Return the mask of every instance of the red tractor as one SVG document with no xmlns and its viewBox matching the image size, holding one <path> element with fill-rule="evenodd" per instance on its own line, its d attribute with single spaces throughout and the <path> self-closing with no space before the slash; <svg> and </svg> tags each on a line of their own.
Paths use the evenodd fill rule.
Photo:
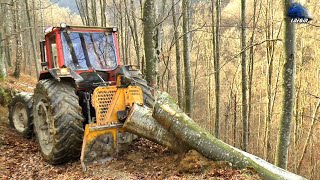
<svg viewBox="0 0 320 180">
<path fill-rule="evenodd" d="M 45 160 L 51 164 L 60 164 L 81 156 L 82 162 L 87 156 L 95 160 L 100 155 L 111 155 L 117 152 L 119 143 L 130 143 L 132 139 L 121 128 L 121 124 L 125 119 L 130 109 L 134 103 L 142 105 L 152 106 L 154 100 L 151 93 L 137 66 L 127 65 L 121 65 L 117 40 L 117 28 L 67 26 L 63 23 L 60 27 L 53 27 L 45 36 L 45 41 L 40 42 L 41 60 L 42 70 L 39 77 L 39 81 L 33 93 L 20 93 L 15 96 L 10 104 L 9 119 L 11 126 L 26 137 L 35 135 L 41 152 Z M 97 139 L 107 145 L 101 149 Z"/>
</svg>

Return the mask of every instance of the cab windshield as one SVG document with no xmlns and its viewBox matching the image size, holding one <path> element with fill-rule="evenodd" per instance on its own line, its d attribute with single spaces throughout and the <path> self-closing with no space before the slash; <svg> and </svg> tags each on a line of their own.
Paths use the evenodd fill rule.
<svg viewBox="0 0 320 180">
<path fill-rule="evenodd" d="M 61 35 L 63 50 L 65 65 L 70 68 L 74 70 L 85 70 L 89 69 L 102 70 L 112 70 L 117 68 L 117 63 L 115 47 L 113 39 L 112 33 L 98 32 L 62 32 Z"/>
</svg>

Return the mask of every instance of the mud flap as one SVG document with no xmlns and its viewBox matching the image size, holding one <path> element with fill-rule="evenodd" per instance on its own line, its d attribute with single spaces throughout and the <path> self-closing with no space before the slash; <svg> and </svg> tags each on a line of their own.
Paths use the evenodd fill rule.
<svg viewBox="0 0 320 180">
<path fill-rule="evenodd" d="M 84 171 L 86 171 L 86 164 L 94 162 L 107 160 L 117 155 L 118 151 L 118 129 L 119 129 L 118 125 L 106 125 L 100 126 L 96 124 L 86 124 L 85 129 L 82 148 L 81 156 L 80 160 Z"/>
</svg>

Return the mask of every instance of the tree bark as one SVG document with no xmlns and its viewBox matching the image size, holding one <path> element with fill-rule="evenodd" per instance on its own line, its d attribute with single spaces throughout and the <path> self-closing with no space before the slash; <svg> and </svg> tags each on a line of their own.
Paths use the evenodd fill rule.
<svg viewBox="0 0 320 180">
<path fill-rule="evenodd" d="M 241 66 L 242 68 L 242 110 L 243 130 L 243 140 L 242 138 L 243 145 L 242 149 L 245 151 L 247 151 L 248 141 L 248 134 L 249 130 L 248 128 L 248 124 L 247 97 L 247 84 L 246 65 L 246 51 L 243 50 L 246 47 L 246 4 L 246 0 L 241 0 L 241 48 L 243 51 L 242 54 Z"/>
<path fill-rule="evenodd" d="M 252 111 L 252 100 L 253 96 L 252 93 L 252 89 L 254 70 L 254 53 L 255 55 L 254 48 L 253 43 L 254 43 L 256 27 L 258 22 L 260 11 L 258 13 L 259 13 L 257 17 L 257 3 L 258 4 L 257 0 L 254 0 L 253 3 L 253 13 L 252 18 L 253 16 L 252 23 L 252 33 L 250 39 L 250 46 L 249 55 L 250 63 L 249 61 L 248 80 L 249 78 L 248 85 L 248 128 L 249 132 L 248 135 L 248 139 L 250 139 L 250 135 L 251 129 L 250 131 L 250 126 L 251 120 L 250 122 Z"/>
<path fill-rule="evenodd" d="M 215 86 L 215 98 L 216 102 L 215 103 L 216 107 L 215 116 L 215 137 L 219 139 L 220 137 L 220 29 L 221 9 L 221 0 L 216 0 L 216 20 L 215 37 L 214 35 L 212 36 L 216 38 L 215 39 L 213 38 L 214 43 L 213 41 L 214 53 L 215 53 L 214 58 L 214 64 Z M 213 28 L 213 32 L 211 33 L 214 33 L 214 27 L 211 28 Z"/>
<path fill-rule="evenodd" d="M 20 76 L 20 72 L 22 57 L 22 37 L 20 29 L 21 29 L 20 26 L 20 6 L 19 1 L 16 1 L 15 4 L 16 11 L 14 11 L 12 12 L 14 16 L 14 28 L 15 32 L 16 50 L 16 56 L 15 69 L 13 75 L 17 78 L 21 77 Z"/>
<path fill-rule="evenodd" d="M 242 168 L 249 167 L 253 167 L 263 178 L 268 179 L 304 179 L 304 178 L 275 166 L 255 156 L 240 150 L 227 144 L 220 140 L 216 138 L 207 131 L 198 125 L 179 108 L 174 99 L 164 92 L 160 94 L 155 104 L 153 112 L 153 117 L 165 128 L 174 135 L 178 139 L 192 148 L 196 150 L 203 155 L 211 159 L 221 161 L 227 161 L 231 163 L 235 167 Z"/>
<path fill-rule="evenodd" d="M 5 53 L 6 48 L 4 46 L 5 43 L 2 43 L 5 41 L 0 41 L 0 79 L 2 79 L 6 78 L 6 70 L 5 61 L 5 57 L 6 51 Z M 3 31 L 6 25 L 4 23 L 3 19 L 0 19 L 0 39 L 4 38 L 3 37 Z M 3 17 L 5 13 L 5 6 L 7 6 L 0 3 L 0 7 L 1 7 L 0 11 L 0 15 Z"/>
<path fill-rule="evenodd" d="M 185 112 L 191 117 L 192 117 L 193 105 L 192 89 L 192 84 L 191 63 L 190 44 L 190 40 L 189 23 L 189 17 L 188 19 L 189 10 L 188 12 L 190 0 L 182 0 L 182 4 L 183 22 L 183 51 L 184 65 L 184 69 L 185 75 L 184 73 L 185 79 Z"/>
<path fill-rule="evenodd" d="M 37 78 L 39 77 L 39 73 L 38 62 L 37 51 L 36 53 L 37 49 L 35 43 L 35 39 L 32 32 L 31 23 L 31 19 L 29 11 L 28 0 L 25 0 L 26 12 L 27 17 L 28 21 L 28 24 L 30 28 L 29 33 L 30 33 L 30 37 L 32 45 L 32 49 L 33 57 L 35 65 L 36 70 Z"/>
<path fill-rule="evenodd" d="M 106 17 L 105 13 L 106 9 L 106 0 L 99 0 L 100 8 L 101 21 L 100 19 L 101 23 L 102 28 L 103 27 L 106 27 Z"/>
<path fill-rule="evenodd" d="M 92 21 L 91 25 L 94 26 L 98 26 L 97 16 L 96 9 L 97 11 L 96 4 L 97 2 L 92 0 L 91 3 L 91 7 Z"/>
<path fill-rule="evenodd" d="M 156 67 L 157 59 L 156 61 L 155 43 L 153 39 L 154 38 L 155 22 L 155 12 L 154 8 L 155 4 L 154 0 L 146 0 L 144 3 L 143 19 L 144 37 L 144 47 L 145 51 L 146 67 L 146 79 L 150 87 L 155 88 L 157 87 L 157 74 Z"/>
<path fill-rule="evenodd" d="M 137 59 L 136 63 L 140 68 L 140 52 L 139 39 L 137 29 L 137 24 L 134 9 L 134 4 L 133 0 L 130 0 L 130 8 L 132 19 L 132 23 L 131 23 L 129 11 L 128 7 L 127 2 L 128 1 L 124 0 L 125 10 L 127 12 L 125 12 L 128 24 L 130 28 L 130 30 L 132 37 L 134 45 L 134 47 L 136 54 L 136 59 Z M 133 58 L 130 58 L 130 62 L 131 60 Z"/>
<path fill-rule="evenodd" d="M 234 98 L 234 112 L 233 116 L 234 114 L 233 121 L 233 145 L 235 148 L 236 144 L 236 137 L 237 127 L 236 129 L 237 123 L 237 96 L 235 91 Z"/>
<path fill-rule="evenodd" d="M 12 67 L 11 55 L 10 48 L 10 39 L 8 38 L 3 42 L 2 42 L 4 46 L 5 50 L 4 65 L 6 65 L 6 62 L 9 67 Z M 0 16 L 3 17 L 6 19 L 10 19 L 10 15 L 9 8 L 4 4 L 0 4 L 1 7 L 2 5 L 2 13 L 4 13 Z M 9 27 L 8 27 L 10 24 L 7 20 L 6 23 L 0 23 L 3 28 L 2 36 L 4 37 L 5 36 L 9 33 Z"/>
<path fill-rule="evenodd" d="M 266 49 L 267 71 L 267 92 L 266 90 L 267 96 L 267 108 L 266 117 L 265 128 L 264 157 L 267 161 L 271 162 L 271 158 L 272 156 L 270 155 L 271 151 L 271 132 L 271 126 L 273 115 L 273 111 L 272 107 L 274 102 L 273 101 L 273 94 L 272 90 L 273 88 L 272 84 L 274 67 L 273 68 L 274 60 L 275 46 L 274 42 L 267 41 L 266 45 Z M 274 33 L 273 34 L 274 29 L 273 16 L 274 18 L 273 12 L 274 10 L 272 1 L 268 1 L 267 3 L 266 16 L 266 39 L 273 39 Z"/>
<path fill-rule="evenodd" d="M 290 22 L 290 18 L 285 18 L 284 40 L 285 62 L 283 72 L 283 90 L 284 94 L 283 97 L 282 114 L 279 128 L 278 139 L 277 145 L 276 152 L 275 164 L 283 169 L 287 169 L 288 157 L 288 149 L 290 141 L 290 136 L 291 124 L 293 116 L 293 106 L 295 97 L 294 96 L 294 86 L 295 64 L 295 34 L 295 24 Z M 293 0 L 284 0 L 284 16 L 286 16 L 287 10 L 293 2 Z"/>
<path fill-rule="evenodd" d="M 144 138 L 148 139 L 161 145 L 166 147 L 173 152 L 180 153 L 186 152 L 189 148 L 175 137 L 175 136 L 162 126 L 152 117 L 152 110 L 144 106 L 143 107 L 135 104 L 132 108 L 127 119 L 126 120 L 123 127 L 126 131 L 130 132 Z"/>
<path fill-rule="evenodd" d="M 135 48 L 137 59 L 137 63 L 139 67 L 141 67 L 141 63 L 140 50 L 140 45 L 138 33 L 138 27 L 135 13 L 134 8 L 134 2 L 135 1 L 131 0 L 131 4 L 130 6 L 132 18 L 134 31 L 133 35 L 135 44 Z"/>
<path fill-rule="evenodd" d="M 174 35 L 176 54 L 176 77 L 177 87 L 178 103 L 180 108 L 184 107 L 183 106 L 183 90 L 181 76 L 181 62 L 180 47 L 179 38 L 179 34 L 176 17 L 175 4 L 174 0 L 172 0 L 172 15 L 173 21 Z"/>
<path fill-rule="evenodd" d="M 2 44 L 4 43 L 0 42 L 0 80 L 6 78 L 6 73 L 5 60 L 5 56 L 4 49 L 6 49 L 1 46 L 3 46 Z M 2 39 L 2 29 L 0 29 L 0 39 Z"/>
</svg>

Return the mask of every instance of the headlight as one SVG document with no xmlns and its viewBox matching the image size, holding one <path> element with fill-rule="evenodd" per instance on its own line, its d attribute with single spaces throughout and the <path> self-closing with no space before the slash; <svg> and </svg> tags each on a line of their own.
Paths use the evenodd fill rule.
<svg viewBox="0 0 320 180">
<path fill-rule="evenodd" d="M 58 75 L 66 75 L 70 74 L 70 69 L 68 68 L 62 68 L 58 70 Z"/>
<path fill-rule="evenodd" d="M 64 23 L 60 23 L 60 27 L 62 28 L 66 28 L 67 26 L 67 24 L 63 22 Z"/>
</svg>

